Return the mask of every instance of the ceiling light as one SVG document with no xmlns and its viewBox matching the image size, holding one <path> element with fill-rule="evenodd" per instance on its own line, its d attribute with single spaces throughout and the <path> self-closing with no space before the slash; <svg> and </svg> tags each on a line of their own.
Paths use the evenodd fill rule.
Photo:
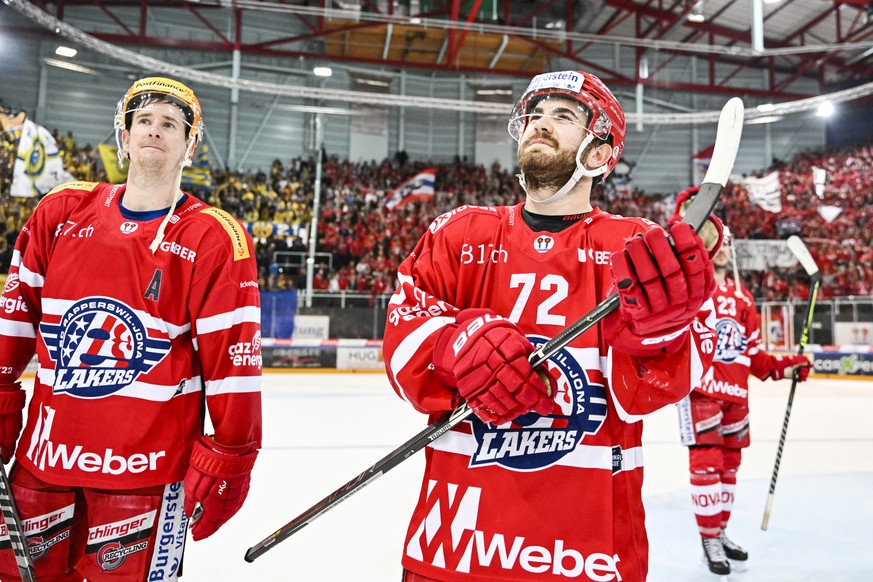
<svg viewBox="0 0 873 582">
<path fill-rule="evenodd" d="M 55 53 L 56 55 L 71 58 L 77 54 L 77 49 L 61 45 L 57 47 Z"/>
<path fill-rule="evenodd" d="M 816 116 L 827 118 L 834 114 L 835 109 L 833 104 L 829 101 L 825 101 L 819 105 L 816 111 Z"/>
<path fill-rule="evenodd" d="M 328 77 L 332 76 L 332 71 L 330 67 L 318 66 L 313 68 L 313 74 L 320 77 Z"/>
<path fill-rule="evenodd" d="M 693 22 L 705 22 L 705 16 L 703 12 L 703 0 L 699 0 L 694 6 L 687 16 L 687 20 Z"/>
</svg>

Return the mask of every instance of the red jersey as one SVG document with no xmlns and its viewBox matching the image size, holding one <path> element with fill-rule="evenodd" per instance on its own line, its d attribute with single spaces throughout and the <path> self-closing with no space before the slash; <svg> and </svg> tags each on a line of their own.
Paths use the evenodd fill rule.
<svg viewBox="0 0 873 582">
<path fill-rule="evenodd" d="M 108 489 L 140 488 L 183 480 L 194 441 L 203 434 L 202 402 L 206 402 L 217 442 L 228 445 L 261 444 L 260 386 L 260 309 L 257 272 L 251 241 L 243 227 L 227 213 L 209 206 L 190 195 L 177 205 L 155 254 L 149 250 L 163 217 L 140 221 L 123 217 L 120 204 L 126 185 L 78 182 L 62 185 L 42 199 L 18 237 L 3 297 L 4 310 L 0 316 L 0 384 L 16 381 L 36 351 L 38 367 L 25 427 L 16 450 L 16 459 L 39 478 L 50 483 Z"/>
<path fill-rule="evenodd" d="M 712 366 L 705 376 L 701 386 L 694 389 L 698 392 L 717 399 L 741 403 L 748 403 L 748 378 L 751 373 L 762 379 L 766 378 L 770 372 L 769 360 L 771 356 L 762 349 L 759 319 L 753 298 L 747 289 L 741 286 L 738 292 L 734 279 L 728 277 L 724 285 L 719 285 L 713 296 L 716 317 L 715 326 L 718 340 Z"/>
<path fill-rule="evenodd" d="M 404 568 L 438 580 L 642 580 L 646 578 L 648 549 L 641 492 L 643 470 L 641 417 L 682 398 L 697 384 L 711 361 L 714 341 L 712 330 L 699 318 L 692 323 L 684 345 L 676 353 L 641 359 L 614 352 L 606 345 L 599 326 L 583 334 L 549 360 L 548 371 L 557 390 L 553 412 L 545 417 L 530 412 L 503 426 L 491 426 L 473 416 L 426 447 L 426 466 L 421 491 L 406 537 L 403 561 Z M 597 209 L 560 232 L 533 231 L 523 220 L 521 204 L 511 207 L 462 207 L 437 217 L 398 271 L 399 286 L 390 303 L 383 345 L 388 376 L 396 392 L 433 421 L 456 404 L 457 390 L 444 382 L 434 370 L 432 349 L 441 331 L 461 309 L 487 307 L 516 323 L 537 348 L 593 309 L 611 290 L 610 257 L 629 237 L 658 226 L 647 220 L 609 215 Z"/>
</svg>

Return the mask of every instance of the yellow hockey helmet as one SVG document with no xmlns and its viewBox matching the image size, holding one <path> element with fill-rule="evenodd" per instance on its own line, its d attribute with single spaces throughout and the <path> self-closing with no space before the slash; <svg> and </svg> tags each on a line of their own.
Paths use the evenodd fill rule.
<svg viewBox="0 0 873 582">
<path fill-rule="evenodd" d="M 188 135 L 189 144 L 188 151 L 188 163 L 203 134 L 202 111 L 198 100 L 192 90 L 181 82 L 165 77 L 147 77 L 135 81 L 122 98 L 117 105 L 114 122 L 117 135 L 124 129 L 130 129 L 134 112 L 150 101 L 157 100 L 168 102 L 177 106 L 181 109 L 185 122 L 189 126 Z"/>
</svg>

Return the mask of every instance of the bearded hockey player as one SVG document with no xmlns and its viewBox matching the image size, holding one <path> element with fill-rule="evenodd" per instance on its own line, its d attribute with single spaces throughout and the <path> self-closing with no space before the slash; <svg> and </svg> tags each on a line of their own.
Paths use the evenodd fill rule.
<svg viewBox="0 0 873 582">
<path fill-rule="evenodd" d="M 750 430 L 748 396 L 750 373 L 761 380 L 791 378 L 796 373 L 799 382 L 807 379 L 812 363 L 803 355 L 773 356 L 762 348 L 759 320 L 753 297 L 737 278 L 728 276 L 728 269 L 734 257 L 730 231 L 724 228 L 724 240 L 712 259 L 717 285 L 713 298 L 716 320 L 717 345 L 713 365 L 700 385 L 678 405 L 681 441 L 689 447 L 689 466 L 693 508 L 704 551 L 704 557 L 711 572 L 720 575 L 730 575 L 732 562 L 737 566 L 748 560 L 748 553 L 726 536 L 725 531 L 731 514 L 742 450 L 750 445 Z M 699 191 L 695 186 L 678 194 L 676 209 L 669 222 L 674 224 L 680 220 L 686 206 Z"/>
<path fill-rule="evenodd" d="M 249 235 L 233 217 L 179 190 L 182 168 L 189 163 L 203 134 L 200 104 L 190 88 L 170 78 L 150 77 L 136 81 L 119 102 L 114 120 L 120 156 L 131 160 L 127 184 L 73 182 L 58 187 L 42 199 L 19 236 L 3 296 L 6 308 L 0 316 L 0 444 L 3 463 L 15 457 L 10 480 L 39 580 L 176 580 L 190 518 L 197 508 L 199 517 L 190 529 L 195 541 L 209 536 L 237 512 L 246 497 L 261 438 L 260 375 L 260 309 L 256 266 Z M 25 392 L 17 381 L 35 352 L 39 361 L 25 426 L 20 439 Z M 19 579 L 8 537 L 0 552 L 0 580 Z M 207 410 L 215 434 L 203 435 Z"/>
<path fill-rule="evenodd" d="M 386 369 L 396 393 L 434 421 L 466 400 L 476 414 L 429 445 L 420 496 L 408 529 L 402 559 L 406 581 L 645 580 L 648 568 L 648 546 L 641 493 L 643 466 L 641 444 L 643 416 L 684 398 L 711 363 L 714 341 L 706 304 L 714 288 L 713 268 L 702 242 L 686 223 L 665 230 L 647 219 L 613 216 L 592 205 L 592 190 L 618 163 L 625 141 L 625 118 L 620 104 L 598 77 L 582 71 L 562 71 L 535 76 L 510 115 L 509 132 L 518 143 L 519 177 L 526 201 L 510 207 L 461 207 L 437 217 L 398 271 L 399 285 L 389 307 L 384 342 Z M 617 290 L 621 306 L 537 369 L 532 368 L 527 356 Z"/>
</svg>

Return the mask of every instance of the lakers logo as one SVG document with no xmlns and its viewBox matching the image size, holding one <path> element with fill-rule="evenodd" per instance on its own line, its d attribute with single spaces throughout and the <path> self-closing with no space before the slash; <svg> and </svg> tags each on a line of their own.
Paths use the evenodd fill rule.
<svg viewBox="0 0 873 582">
<path fill-rule="evenodd" d="M 738 358 L 746 349 L 748 341 L 736 321 L 729 318 L 725 318 L 717 321 L 715 327 L 717 338 L 717 345 L 715 361 L 726 362 L 732 362 Z"/>
<path fill-rule="evenodd" d="M 473 434 L 477 441 L 477 449 L 471 460 L 471 466 L 495 464 L 511 469 L 527 471 L 545 468 L 554 464 L 573 451 L 586 434 L 596 434 L 605 421 L 608 407 L 605 386 L 591 381 L 582 366 L 565 347 L 547 361 L 551 385 L 555 391 L 555 405 L 551 414 L 544 417 L 533 412 L 520 416 L 507 425 L 495 427 L 474 417 L 472 421 Z M 529 337 L 537 350 L 547 342 L 546 337 Z"/>
<path fill-rule="evenodd" d="M 50 356 L 56 363 L 53 389 L 55 393 L 65 392 L 79 397 L 96 398 L 107 396 L 129 385 L 142 373 L 148 372 L 169 352 L 170 340 L 149 337 L 147 328 L 138 315 L 129 306 L 109 298 L 93 297 L 81 300 L 71 305 L 61 318 L 59 324 L 40 323 L 40 331 L 45 340 Z"/>
</svg>

